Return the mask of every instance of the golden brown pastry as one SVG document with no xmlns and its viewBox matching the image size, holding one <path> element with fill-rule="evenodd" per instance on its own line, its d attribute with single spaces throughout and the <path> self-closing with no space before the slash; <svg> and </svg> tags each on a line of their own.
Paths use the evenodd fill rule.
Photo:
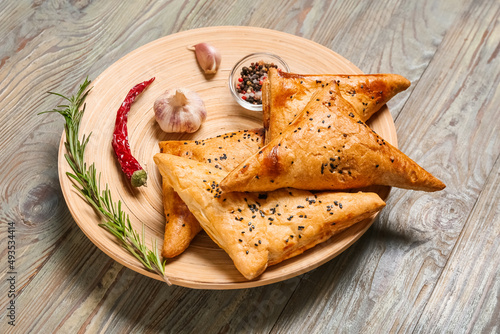
<svg viewBox="0 0 500 334">
<path fill-rule="evenodd" d="M 210 237 L 227 252 L 242 275 L 249 279 L 259 276 L 268 266 L 297 255 L 330 237 L 334 232 L 344 229 L 359 221 L 371 217 L 386 205 L 376 193 L 322 193 L 314 194 L 308 191 L 292 189 L 282 189 L 267 193 L 223 193 L 218 185 L 226 173 L 209 165 L 180 157 L 159 153 L 153 157 L 163 176 L 184 201 Z"/>
<path fill-rule="evenodd" d="M 221 184 L 222 189 L 226 191 L 269 191 L 286 187 L 314 190 L 337 190 L 357 188 L 373 185 L 385 185 L 417 190 L 434 191 L 443 189 L 445 185 L 379 136 L 365 124 L 355 112 L 353 107 L 340 95 L 338 85 L 333 83 L 315 93 L 303 111 L 284 132 L 228 174 Z"/>
<path fill-rule="evenodd" d="M 245 130 L 229 133 L 212 138 L 203 140 L 189 141 L 163 141 L 159 143 L 160 148 L 160 152 L 181 156 L 207 163 L 218 169 L 231 170 L 241 162 L 261 148 L 263 144 L 263 129 L 257 129 L 253 130 Z M 191 241 L 201 229 L 200 225 L 196 219 L 190 212 L 188 208 L 167 182 L 163 180 L 162 185 L 164 210 L 166 218 L 164 241 L 162 251 L 162 257 L 171 258 L 179 255 L 188 247 Z"/>
<path fill-rule="evenodd" d="M 166 221 L 163 246 L 161 255 L 165 258 L 172 258 L 181 254 L 189 245 L 192 239 L 201 231 L 201 227 L 197 220 L 190 212 L 185 204 L 165 179 L 162 180 L 163 198 L 163 202 Z"/>
<path fill-rule="evenodd" d="M 273 68 L 269 72 L 268 80 L 265 80 L 262 89 L 264 127 L 266 131 L 266 144 L 278 136 L 293 120 L 303 109 L 310 99 L 313 93 L 327 85 L 333 80 L 337 83 L 341 94 L 354 108 L 362 121 L 366 121 L 387 102 L 398 93 L 407 89 L 411 83 L 405 78 L 399 75 L 393 74 L 347 75 L 305 75 L 281 72 Z"/>
</svg>

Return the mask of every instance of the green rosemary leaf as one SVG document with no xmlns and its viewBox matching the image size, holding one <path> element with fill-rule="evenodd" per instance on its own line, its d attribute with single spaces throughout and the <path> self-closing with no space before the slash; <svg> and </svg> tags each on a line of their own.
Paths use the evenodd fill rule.
<svg viewBox="0 0 500 334">
<path fill-rule="evenodd" d="M 69 101 L 69 105 L 59 105 L 52 110 L 40 112 L 39 115 L 54 112 L 58 113 L 64 117 L 65 123 L 66 142 L 64 143 L 66 150 L 65 158 L 73 173 L 67 171 L 66 175 L 74 181 L 73 185 L 77 190 L 90 205 L 108 220 L 98 225 L 115 236 L 124 248 L 140 261 L 145 268 L 160 275 L 165 282 L 170 283 L 165 274 L 165 261 L 161 261 L 156 241 L 152 244 L 153 250 L 149 249 L 145 241 L 145 228 L 142 224 L 142 236 L 133 229 L 128 215 L 122 209 L 121 201 L 113 202 L 109 186 L 105 183 L 105 190 L 101 191 L 101 174 L 97 172 L 93 162 L 88 168 L 84 160 L 84 154 L 91 135 L 83 135 L 81 141 L 78 137 L 80 124 L 85 108 L 84 102 L 91 89 L 88 85 L 92 82 L 86 78 L 79 88 L 77 94 L 69 98 L 59 93 L 47 92 Z"/>
<path fill-rule="evenodd" d="M 71 100 L 63 95 L 58 93 L 52 92 L 48 91 L 50 92 L 46 92 L 49 94 L 56 95 L 65 99 L 71 102 Z M 63 107 L 68 108 L 68 106 L 57 106 L 59 107 Z"/>
</svg>

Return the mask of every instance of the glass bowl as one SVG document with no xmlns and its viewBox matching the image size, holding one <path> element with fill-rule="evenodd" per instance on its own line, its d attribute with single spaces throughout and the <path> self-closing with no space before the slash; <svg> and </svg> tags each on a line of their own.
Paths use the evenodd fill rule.
<svg viewBox="0 0 500 334">
<path fill-rule="evenodd" d="M 248 70 L 252 64 L 263 62 L 263 63 L 276 65 L 278 69 L 289 73 L 289 67 L 283 59 L 276 55 L 264 52 L 259 53 L 253 53 L 246 56 L 236 63 L 231 72 L 229 78 L 229 88 L 235 100 L 244 108 L 255 111 L 262 111 L 262 101 L 258 102 L 250 102 L 245 99 L 252 100 L 254 93 L 257 92 L 256 97 L 261 96 L 261 85 L 259 78 L 254 78 L 253 80 L 249 80 L 256 89 L 254 92 L 249 88 L 249 92 L 244 90 L 245 94 L 238 92 L 238 85 L 244 84 L 242 79 L 242 71 L 245 66 Z"/>
</svg>

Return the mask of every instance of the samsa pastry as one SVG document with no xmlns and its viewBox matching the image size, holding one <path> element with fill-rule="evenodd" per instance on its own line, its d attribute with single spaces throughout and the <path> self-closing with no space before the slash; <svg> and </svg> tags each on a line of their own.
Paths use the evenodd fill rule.
<svg viewBox="0 0 500 334">
<path fill-rule="evenodd" d="M 282 133 L 285 128 L 293 121 L 304 108 L 316 91 L 329 85 L 333 81 L 337 84 L 341 96 L 351 104 L 361 120 L 365 122 L 387 102 L 398 93 L 407 89 L 410 85 L 410 81 L 400 75 L 390 74 L 344 75 L 328 75 L 324 74 L 312 75 L 306 75 L 282 72 L 272 68 L 269 72 L 268 79 L 264 81 L 262 89 L 264 127 L 266 131 L 266 144 Z"/>
<path fill-rule="evenodd" d="M 436 191 L 445 188 L 444 184 L 378 135 L 364 123 L 355 111 L 353 106 L 343 98 L 336 83 L 331 81 L 328 86 L 316 92 L 299 116 L 280 135 L 229 173 L 221 183 L 223 191 L 268 191 L 288 187 L 312 190 L 341 190 L 378 185 L 393 186 L 408 189 L 428 191 Z"/>
<path fill-rule="evenodd" d="M 171 155 L 158 153 L 153 157 L 163 176 L 187 205 L 208 235 L 230 256 L 239 272 L 248 279 L 253 279 L 260 275 L 270 265 L 278 263 L 290 257 L 295 256 L 329 238 L 334 234 L 362 220 L 373 217 L 385 204 L 376 193 L 320 193 L 314 194 L 309 191 L 290 189 L 283 189 L 266 193 L 223 193 L 218 185 L 227 173 L 210 165 Z"/>
<path fill-rule="evenodd" d="M 160 148 L 160 152 L 167 153 L 188 158 L 207 163 L 218 169 L 226 170 L 230 170 L 234 168 L 241 162 L 250 156 L 263 146 L 264 136 L 263 128 L 253 130 L 245 130 L 234 132 L 203 140 L 187 141 L 163 141 L 159 143 Z M 200 225 L 196 219 L 191 213 L 188 208 L 164 178 L 162 182 L 163 196 L 163 203 L 166 220 L 164 240 L 162 251 L 162 257 L 171 258 L 179 255 L 188 247 L 191 241 L 201 229 Z"/>
</svg>

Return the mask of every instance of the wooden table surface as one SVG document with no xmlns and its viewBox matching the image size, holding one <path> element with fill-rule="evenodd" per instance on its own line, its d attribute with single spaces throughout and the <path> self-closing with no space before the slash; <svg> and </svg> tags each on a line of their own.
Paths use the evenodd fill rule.
<svg viewBox="0 0 500 334">
<path fill-rule="evenodd" d="M 1 246 L 0 333 L 144 333 L 225 333 L 244 332 L 267 333 L 390 333 L 500 333 L 500 97 L 500 2 L 494 0 L 362 1 L 265 0 L 243 1 L 172 1 L 8 0 L 0 2 L 0 195 Z M 344 253 L 319 268 L 295 278 L 259 288 L 222 291 L 196 290 L 173 286 L 143 276 L 113 261 L 86 238 L 71 216 L 62 195 L 57 174 L 57 152 L 64 119 L 55 113 L 37 117 L 37 113 L 55 107 L 62 99 L 45 94 L 49 90 L 71 95 L 87 75 L 93 79 L 122 56 L 157 38 L 188 29 L 216 25 L 240 25 L 270 28 L 311 39 L 344 56 L 366 73 L 398 73 L 410 79 L 413 86 L 389 102 L 402 151 L 446 183 L 445 191 L 430 193 L 394 189 L 383 212 L 365 235 Z M 9 297 L 8 224 L 15 225 L 16 263 L 15 298 Z M 9 304 L 15 302 L 15 326 L 9 325 Z"/>
</svg>

